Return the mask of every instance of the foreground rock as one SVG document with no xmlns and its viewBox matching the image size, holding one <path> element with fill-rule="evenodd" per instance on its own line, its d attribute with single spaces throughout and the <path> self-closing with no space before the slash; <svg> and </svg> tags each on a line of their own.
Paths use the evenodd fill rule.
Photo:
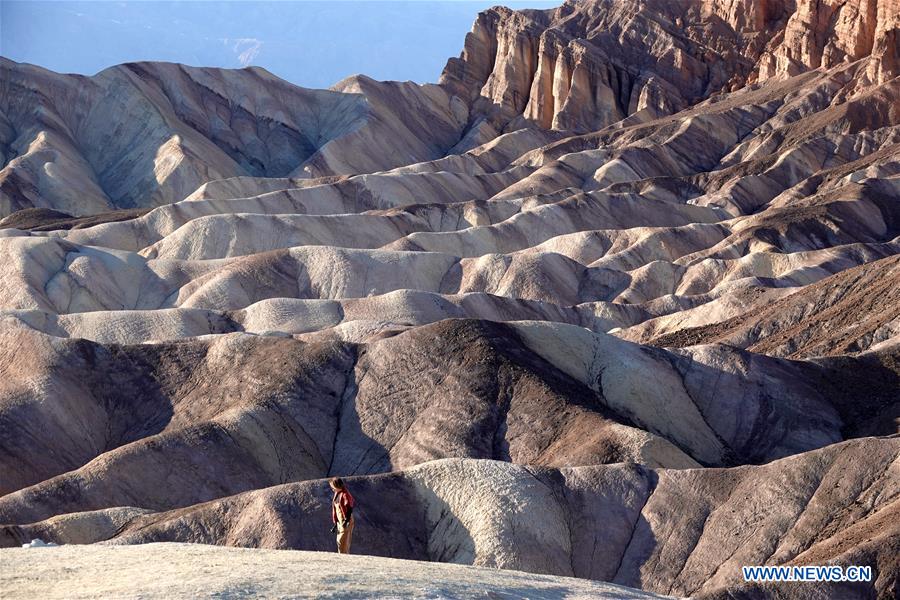
<svg viewBox="0 0 900 600">
<path fill-rule="evenodd" d="M 0 572 L 0 585 L 6 598 L 40 597 L 50 599 L 133 597 L 156 599 L 193 596 L 243 598 L 455 598 L 467 599 L 519 597 L 557 599 L 639 600 L 664 597 L 615 585 L 569 578 L 540 575 L 519 572 L 361 556 L 338 556 L 333 553 L 237 549 L 185 544 L 151 544 L 138 547 L 93 546 L 2 550 L 0 556 L 4 567 Z"/>
<path fill-rule="evenodd" d="M 601 580 L 676 595 L 726 595 L 726 590 L 737 592 L 742 584 L 741 565 L 855 564 L 872 566 L 876 581 L 868 584 L 841 585 L 787 584 L 776 591 L 759 589 L 750 597 L 811 598 L 821 594 L 844 598 L 890 597 L 900 571 L 900 531 L 897 527 L 900 491 L 900 439 L 866 438 L 758 466 L 727 469 L 658 470 L 624 464 L 556 469 L 520 466 L 502 462 L 452 459 L 428 463 L 402 472 L 348 479 L 358 503 L 354 550 L 366 554 L 488 566 Z M 4 542 L 17 545 L 36 537 L 62 543 L 73 542 L 82 531 L 77 522 L 100 522 L 103 515 L 116 525 L 98 529 L 94 540 L 128 544 L 169 541 L 270 548 L 329 550 L 334 540 L 328 531 L 330 494 L 324 479 L 274 487 L 174 511 L 148 514 L 123 509 L 79 514 L 21 527 L 3 528 Z"/>
</svg>

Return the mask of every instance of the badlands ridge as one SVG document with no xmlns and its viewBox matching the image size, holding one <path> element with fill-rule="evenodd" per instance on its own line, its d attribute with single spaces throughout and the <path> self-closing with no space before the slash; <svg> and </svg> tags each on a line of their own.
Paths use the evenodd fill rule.
<svg viewBox="0 0 900 600">
<path fill-rule="evenodd" d="M 325 476 L 343 475 L 360 502 L 354 552 L 392 558 L 448 562 L 610 582 L 654 593 L 707 598 L 895 598 L 900 580 L 900 4 L 896 0 L 593 0 L 542 11 L 494 8 L 479 14 L 458 58 L 450 59 L 437 85 L 378 81 L 355 75 L 324 91 L 298 88 L 257 67 L 236 71 L 157 63 L 126 64 L 86 78 L 0 60 L 0 539 L 8 547 L 38 538 L 62 544 L 103 543 L 92 552 L 114 561 L 115 544 L 186 542 L 273 549 L 332 550 Z M 872 565 L 872 583 L 744 584 L 741 565 Z M 558 581 L 573 594 L 641 594 L 597 583 Z M 159 560 L 208 551 L 156 544 L 145 551 Z M 3 560 L 25 565 L 33 554 L 67 549 L 4 550 Z M 458 596 L 470 593 L 467 576 L 445 571 Z M 519 581 L 536 595 L 554 579 Z"/>
</svg>

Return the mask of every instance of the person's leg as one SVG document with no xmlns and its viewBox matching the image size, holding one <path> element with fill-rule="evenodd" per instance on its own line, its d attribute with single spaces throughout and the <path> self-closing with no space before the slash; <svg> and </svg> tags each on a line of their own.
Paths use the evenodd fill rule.
<svg viewBox="0 0 900 600">
<path fill-rule="evenodd" d="M 347 533 L 345 553 L 349 554 L 352 541 L 352 536 L 355 524 L 355 520 L 351 518 L 351 519 L 347 528 Z"/>
<path fill-rule="evenodd" d="M 344 554 L 348 553 L 349 549 L 349 545 L 350 525 L 346 526 L 338 525 L 339 530 L 337 538 L 338 548 L 338 552 Z"/>
</svg>

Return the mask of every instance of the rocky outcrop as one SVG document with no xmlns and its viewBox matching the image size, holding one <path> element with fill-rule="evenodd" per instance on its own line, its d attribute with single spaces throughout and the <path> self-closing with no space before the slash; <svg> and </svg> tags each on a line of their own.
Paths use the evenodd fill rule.
<svg viewBox="0 0 900 600">
<path fill-rule="evenodd" d="M 892 1 L 861 0 L 826 2 L 757 2 L 713 0 L 647 1 L 567 1 L 557 9 L 542 11 L 512 11 L 501 6 L 480 14 L 459 58 L 449 61 L 440 80 L 448 89 L 474 103 L 472 138 L 479 141 L 491 131 L 517 128 L 528 121 L 545 128 L 582 132 L 597 130 L 633 115 L 640 120 L 674 113 L 715 94 L 741 88 L 747 84 L 867 59 L 872 82 L 883 83 L 898 75 L 895 37 L 900 29 L 900 7 Z"/>
<path fill-rule="evenodd" d="M 826 2 L 666 1 L 570 0 L 557 9 L 514 11 L 499 6 L 479 14 L 460 57 L 449 61 L 438 85 L 375 81 L 363 76 L 351 77 L 328 90 L 306 90 L 291 85 L 258 68 L 232 71 L 153 63 L 122 64 L 91 77 L 61 75 L 4 59 L 0 65 L 0 217 L 27 208 L 55 209 L 81 217 L 118 208 L 154 207 L 182 199 L 207 182 L 237 177 L 304 178 L 374 172 L 464 152 L 527 125 L 579 134 L 594 131 L 621 121 L 639 122 L 672 114 L 718 94 L 777 78 L 861 62 L 849 95 L 858 96 L 872 85 L 886 84 L 898 76 L 897 38 L 900 33 L 900 9 L 893 0 L 837 0 Z"/>
<path fill-rule="evenodd" d="M 823 2 L 800 0 L 793 9 L 783 29 L 769 45 L 758 61 L 758 72 L 761 80 L 778 75 L 793 75 L 806 70 L 821 67 L 828 68 L 869 57 L 879 65 L 873 67 L 881 75 L 874 81 L 882 82 L 897 75 L 896 67 L 897 47 L 894 41 L 900 22 L 900 6 L 895 2 L 879 2 L 872 0 L 862 0 Z"/>
</svg>

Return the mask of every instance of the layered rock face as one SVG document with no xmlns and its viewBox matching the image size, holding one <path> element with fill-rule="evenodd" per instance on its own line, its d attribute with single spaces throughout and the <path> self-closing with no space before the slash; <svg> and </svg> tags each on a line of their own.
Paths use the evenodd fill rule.
<svg viewBox="0 0 900 600">
<path fill-rule="evenodd" d="M 884 433 L 870 428 L 890 419 L 892 406 L 879 378 L 897 381 L 895 352 L 849 360 L 836 375 L 830 363 L 795 363 L 712 346 L 673 353 L 654 351 L 574 326 L 526 321 L 507 325 L 473 320 L 448 320 L 359 344 L 343 342 L 305 342 L 283 337 L 223 334 L 177 343 L 145 345 L 103 345 L 11 331 L 4 335 L 3 393 L 9 405 L 1 416 L 6 438 L 2 456 L 6 468 L 0 510 L 1 522 L 30 522 L 60 513 L 119 506 L 169 509 L 249 489 L 338 473 L 349 475 L 379 473 L 453 455 L 559 467 L 629 461 L 655 467 L 688 468 L 765 462 L 853 437 Z M 48 412 L 44 399 L 63 395 L 66 404 Z M 852 381 L 860 396 L 849 402 L 844 393 Z M 173 473 L 166 464 L 183 465 Z"/>
<path fill-rule="evenodd" d="M 378 84 L 362 76 L 342 81 L 332 90 L 308 90 L 291 85 L 261 69 L 250 68 L 237 71 L 193 68 L 175 64 L 145 63 L 116 66 L 89 78 L 63 75 L 1 59 L 0 70 L 0 150 L 4 166 L 0 174 L 0 215 L 31 207 L 57 209 L 80 216 L 118 208 L 151 207 L 180 200 L 208 181 L 243 175 L 266 177 L 309 177 L 374 171 L 441 156 L 455 143 L 468 115 L 466 105 L 434 85 Z"/>
<path fill-rule="evenodd" d="M 684 2 L 570 2 L 548 12 L 492 9 L 479 15 L 460 58 L 450 60 L 438 85 L 380 82 L 356 75 L 327 90 L 301 90 L 259 69 L 232 71 L 145 63 L 115 67 L 90 78 L 62 75 L 4 60 L 0 66 L 0 254 L 0 543 L 13 546 L 37 537 L 61 543 L 177 541 L 330 551 L 325 476 L 344 475 L 361 501 L 355 550 L 383 556 L 492 566 L 610 581 L 656 593 L 713 598 L 893 598 L 898 585 L 900 468 L 900 93 L 897 2 Z M 872 566 L 873 582 L 747 586 L 739 566 L 828 564 Z"/>
<path fill-rule="evenodd" d="M 450 91 L 475 102 L 478 133 L 517 128 L 530 121 L 544 128 L 582 132 L 592 131 L 629 117 L 644 120 L 676 112 L 718 93 L 736 90 L 748 84 L 820 68 L 830 68 L 863 59 L 871 59 L 865 81 L 880 84 L 898 76 L 896 32 L 900 26 L 900 6 L 895 2 L 870 0 L 822 2 L 810 0 L 797 2 L 715 1 L 570 0 L 554 11 L 514 11 L 499 7 L 480 14 L 459 58 L 450 60 L 440 80 Z"/>
</svg>

